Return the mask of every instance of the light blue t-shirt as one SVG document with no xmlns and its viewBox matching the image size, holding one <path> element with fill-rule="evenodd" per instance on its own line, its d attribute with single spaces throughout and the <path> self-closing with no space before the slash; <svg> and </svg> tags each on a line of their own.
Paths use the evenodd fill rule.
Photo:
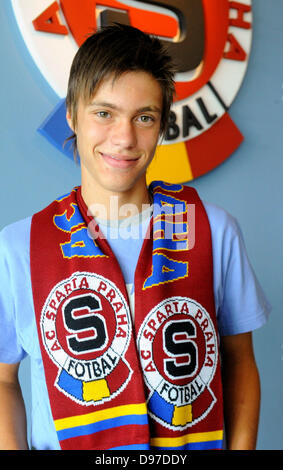
<svg viewBox="0 0 283 470">
<path fill-rule="evenodd" d="M 0 235 L 0 362 L 9 363 L 17 363 L 28 355 L 31 361 L 32 414 L 31 419 L 31 445 L 37 449 L 60 449 L 52 417 L 44 375 L 34 313 L 30 274 L 30 231 L 31 217 L 4 228 Z M 217 316 L 219 336 L 238 334 L 255 330 L 265 323 L 269 313 L 270 307 L 258 282 L 248 259 L 241 232 L 236 220 L 225 211 L 215 206 L 204 203 L 211 227 L 212 238 L 215 304 Z M 134 296 L 133 283 L 135 269 L 145 233 L 149 224 L 150 209 L 138 216 L 108 225 L 100 220 L 100 228 L 107 238 L 123 272 L 131 304 Z"/>
</svg>

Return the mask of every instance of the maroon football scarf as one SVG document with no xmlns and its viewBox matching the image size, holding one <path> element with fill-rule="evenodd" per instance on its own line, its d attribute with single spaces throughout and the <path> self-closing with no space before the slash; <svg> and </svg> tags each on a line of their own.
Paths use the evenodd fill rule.
<svg viewBox="0 0 283 470">
<path fill-rule="evenodd" d="M 35 312 L 48 392 L 55 426 L 62 449 L 214 449 L 222 447 L 222 398 L 219 355 L 213 289 L 213 276 L 211 238 L 209 223 L 205 210 L 195 190 L 185 186 L 154 182 L 151 188 L 154 194 L 152 219 L 140 253 L 135 274 L 135 320 L 131 318 L 127 291 L 120 267 L 107 242 L 88 212 L 79 188 L 53 202 L 47 208 L 33 216 L 31 230 L 31 273 Z"/>
</svg>

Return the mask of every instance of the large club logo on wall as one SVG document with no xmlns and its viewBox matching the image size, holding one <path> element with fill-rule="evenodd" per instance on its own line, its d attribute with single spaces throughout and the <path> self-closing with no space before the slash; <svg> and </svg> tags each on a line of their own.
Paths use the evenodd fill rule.
<svg viewBox="0 0 283 470">
<path fill-rule="evenodd" d="M 228 111 L 239 90 L 246 72 L 252 41 L 252 0 L 231 1 L 227 0 L 83 0 L 63 0 L 51 2 L 51 0 L 11 0 L 15 16 L 28 49 L 42 73 L 59 98 L 58 104 L 39 127 L 39 131 L 54 145 L 68 155 L 72 157 L 70 148 L 63 149 L 63 142 L 70 134 L 65 118 L 65 100 L 69 70 L 74 56 L 78 48 L 89 34 L 102 26 L 115 22 L 130 24 L 158 37 L 165 43 L 174 58 L 178 68 L 176 75 L 176 96 L 171 112 L 169 129 L 164 139 L 157 148 L 156 156 L 148 170 L 148 181 L 163 179 L 172 183 L 180 183 L 189 181 L 209 172 L 229 157 L 241 144 L 243 136 L 229 115 Z"/>
</svg>

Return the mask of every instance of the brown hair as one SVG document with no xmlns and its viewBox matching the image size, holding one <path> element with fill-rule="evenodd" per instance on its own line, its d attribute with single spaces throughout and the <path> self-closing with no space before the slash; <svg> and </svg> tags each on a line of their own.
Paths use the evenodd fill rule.
<svg viewBox="0 0 283 470">
<path fill-rule="evenodd" d="M 66 102 L 67 109 L 71 115 L 74 127 L 76 127 L 77 111 L 78 102 L 80 97 L 86 102 L 90 101 L 102 80 L 112 75 L 116 78 L 128 71 L 143 71 L 152 75 L 160 84 L 163 97 L 163 104 L 160 133 L 165 133 L 174 93 L 174 77 L 175 69 L 171 58 L 162 44 L 159 40 L 131 26 L 116 23 L 112 25 L 104 27 L 86 39 L 76 54 L 71 67 Z M 73 143 L 75 152 L 77 150 L 75 133 L 68 140 L 74 139 Z"/>
</svg>

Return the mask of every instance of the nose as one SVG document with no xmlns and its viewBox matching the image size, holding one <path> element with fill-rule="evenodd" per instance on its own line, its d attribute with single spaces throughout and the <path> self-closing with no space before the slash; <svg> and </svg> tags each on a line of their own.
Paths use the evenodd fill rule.
<svg viewBox="0 0 283 470">
<path fill-rule="evenodd" d="M 126 119 L 121 119 L 116 122 L 112 129 L 111 134 L 111 141 L 113 145 L 122 149 L 129 149 L 135 147 L 137 142 L 136 130 L 133 122 L 125 118 Z"/>
</svg>

